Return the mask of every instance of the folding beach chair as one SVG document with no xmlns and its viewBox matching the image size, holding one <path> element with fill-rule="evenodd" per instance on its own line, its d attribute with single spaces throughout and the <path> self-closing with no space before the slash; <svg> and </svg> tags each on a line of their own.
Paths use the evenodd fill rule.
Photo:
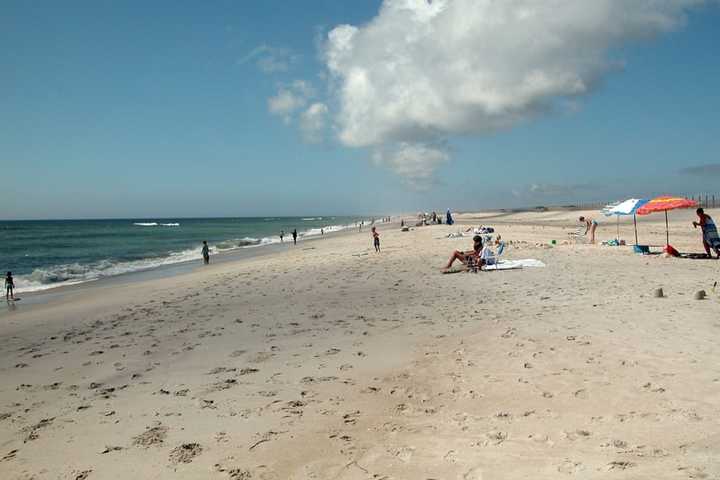
<svg viewBox="0 0 720 480">
<path fill-rule="evenodd" d="M 497 251 L 493 255 L 489 257 L 484 259 L 486 265 L 497 265 L 501 261 L 501 257 L 505 250 L 505 242 L 502 240 L 498 246 Z"/>
</svg>

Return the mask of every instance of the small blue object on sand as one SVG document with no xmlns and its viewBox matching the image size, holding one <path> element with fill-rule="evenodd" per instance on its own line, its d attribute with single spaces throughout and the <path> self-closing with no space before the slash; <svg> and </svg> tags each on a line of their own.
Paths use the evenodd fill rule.
<svg viewBox="0 0 720 480">
<path fill-rule="evenodd" d="M 645 245 L 634 245 L 633 249 L 635 253 L 639 253 L 645 255 L 650 253 L 649 246 Z"/>
</svg>

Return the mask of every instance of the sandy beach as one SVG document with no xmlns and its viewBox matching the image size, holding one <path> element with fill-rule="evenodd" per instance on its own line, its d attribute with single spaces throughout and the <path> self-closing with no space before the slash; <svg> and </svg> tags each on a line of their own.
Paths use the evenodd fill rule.
<svg viewBox="0 0 720 480">
<path fill-rule="evenodd" d="M 32 306 L 19 305 L 0 319 L 0 478 L 5 479 L 367 479 L 663 479 L 720 478 L 720 369 L 716 347 L 720 341 L 720 291 L 712 287 L 720 279 L 719 262 L 637 255 L 628 247 L 576 244 L 567 240 L 582 213 L 600 219 L 599 241 L 615 238 L 615 222 L 594 212 L 551 212 L 461 214 L 455 226 L 437 225 L 404 231 L 381 224 L 382 253 L 374 253 L 368 231 L 339 235 L 286 248 L 273 255 L 216 264 L 182 275 L 85 289 Z M 545 268 L 443 275 L 439 272 L 453 249 L 470 249 L 471 237 L 447 238 L 447 234 L 480 224 L 492 225 L 508 244 L 506 259 L 540 259 Z M 702 252 L 699 230 L 692 229 L 693 211 L 672 211 L 670 215 L 670 243 L 682 252 Z M 665 244 L 664 215 L 644 217 L 638 225 L 641 244 Z M 623 218 L 621 237 L 633 243 L 632 222 Z M 692 297 L 703 288 L 709 297 L 700 301 Z M 664 288 L 665 298 L 654 298 L 655 288 Z"/>
</svg>

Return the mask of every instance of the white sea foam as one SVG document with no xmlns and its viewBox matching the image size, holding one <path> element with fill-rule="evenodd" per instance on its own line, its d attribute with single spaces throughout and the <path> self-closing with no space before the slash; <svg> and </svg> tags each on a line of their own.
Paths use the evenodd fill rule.
<svg viewBox="0 0 720 480">
<path fill-rule="evenodd" d="M 179 227 L 180 223 L 168 223 L 146 222 L 135 222 L 132 224 L 136 226 L 151 227 L 159 226 L 172 227 Z"/>
<path fill-rule="evenodd" d="M 148 270 L 159 267 L 190 261 L 198 261 L 201 257 L 201 248 L 199 247 L 181 251 L 173 252 L 166 256 L 149 258 L 132 261 L 118 261 L 104 260 L 83 265 L 77 263 L 67 264 L 35 269 L 30 275 L 19 275 L 15 277 L 16 289 L 18 293 L 38 291 L 59 287 L 78 284 L 127 273 Z M 247 237 L 223 241 L 209 247 L 212 254 L 217 254 L 247 248 L 254 248 L 281 242 L 279 235 L 261 238 Z M 303 238 L 321 236 L 321 228 L 312 228 L 298 233 L 299 241 Z M 355 225 L 326 225 L 323 229 L 326 234 L 340 231 L 355 227 Z M 169 223 L 160 225 L 155 222 L 135 222 L 136 226 L 179 226 L 179 223 Z"/>
<path fill-rule="evenodd" d="M 104 260 L 84 265 L 76 263 L 59 265 L 45 268 L 37 268 L 31 274 L 17 276 L 15 280 L 18 292 L 31 292 L 92 281 L 121 274 L 152 269 L 162 266 L 175 264 L 200 258 L 201 249 L 199 248 L 170 253 L 168 256 L 143 259 L 132 261 L 116 262 L 109 260 Z"/>
</svg>

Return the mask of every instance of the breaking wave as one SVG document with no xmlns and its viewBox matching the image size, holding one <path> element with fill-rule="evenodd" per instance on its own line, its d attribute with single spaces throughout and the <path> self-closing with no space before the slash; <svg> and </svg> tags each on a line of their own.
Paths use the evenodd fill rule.
<svg viewBox="0 0 720 480">
<path fill-rule="evenodd" d="M 75 263 L 62 264 L 41 268 L 37 268 L 27 275 L 19 275 L 15 277 L 16 289 L 19 293 L 45 290 L 57 287 L 78 284 L 97 280 L 108 277 L 134 272 L 144 271 L 164 266 L 191 261 L 198 261 L 201 257 L 201 245 L 194 248 L 173 252 L 166 255 L 146 258 L 132 261 L 107 259 L 85 264 Z M 239 249 L 261 247 L 267 245 L 280 243 L 279 235 L 259 238 L 247 237 L 221 241 L 210 246 L 211 254 L 223 253 Z M 320 228 L 313 228 L 299 232 L 299 240 L 315 237 L 339 231 L 354 227 L 354 225 L 330 225 Z M 133 225 L 144 227 L 179 227 L 180 223 L 134 222 Z M 302 220 L 320 220 L 322 217 L 309 217 Z M 290 238 L 289 233 L 285 235 Z"/>
<path fill-rule="evenodd" d="M 174 227 L 179 227 L 181 223 L 168 223 L 146 222 L 135 222 L 132 224 L 136 226 L 151 227 L 159 226 Z"/>
</svg>

